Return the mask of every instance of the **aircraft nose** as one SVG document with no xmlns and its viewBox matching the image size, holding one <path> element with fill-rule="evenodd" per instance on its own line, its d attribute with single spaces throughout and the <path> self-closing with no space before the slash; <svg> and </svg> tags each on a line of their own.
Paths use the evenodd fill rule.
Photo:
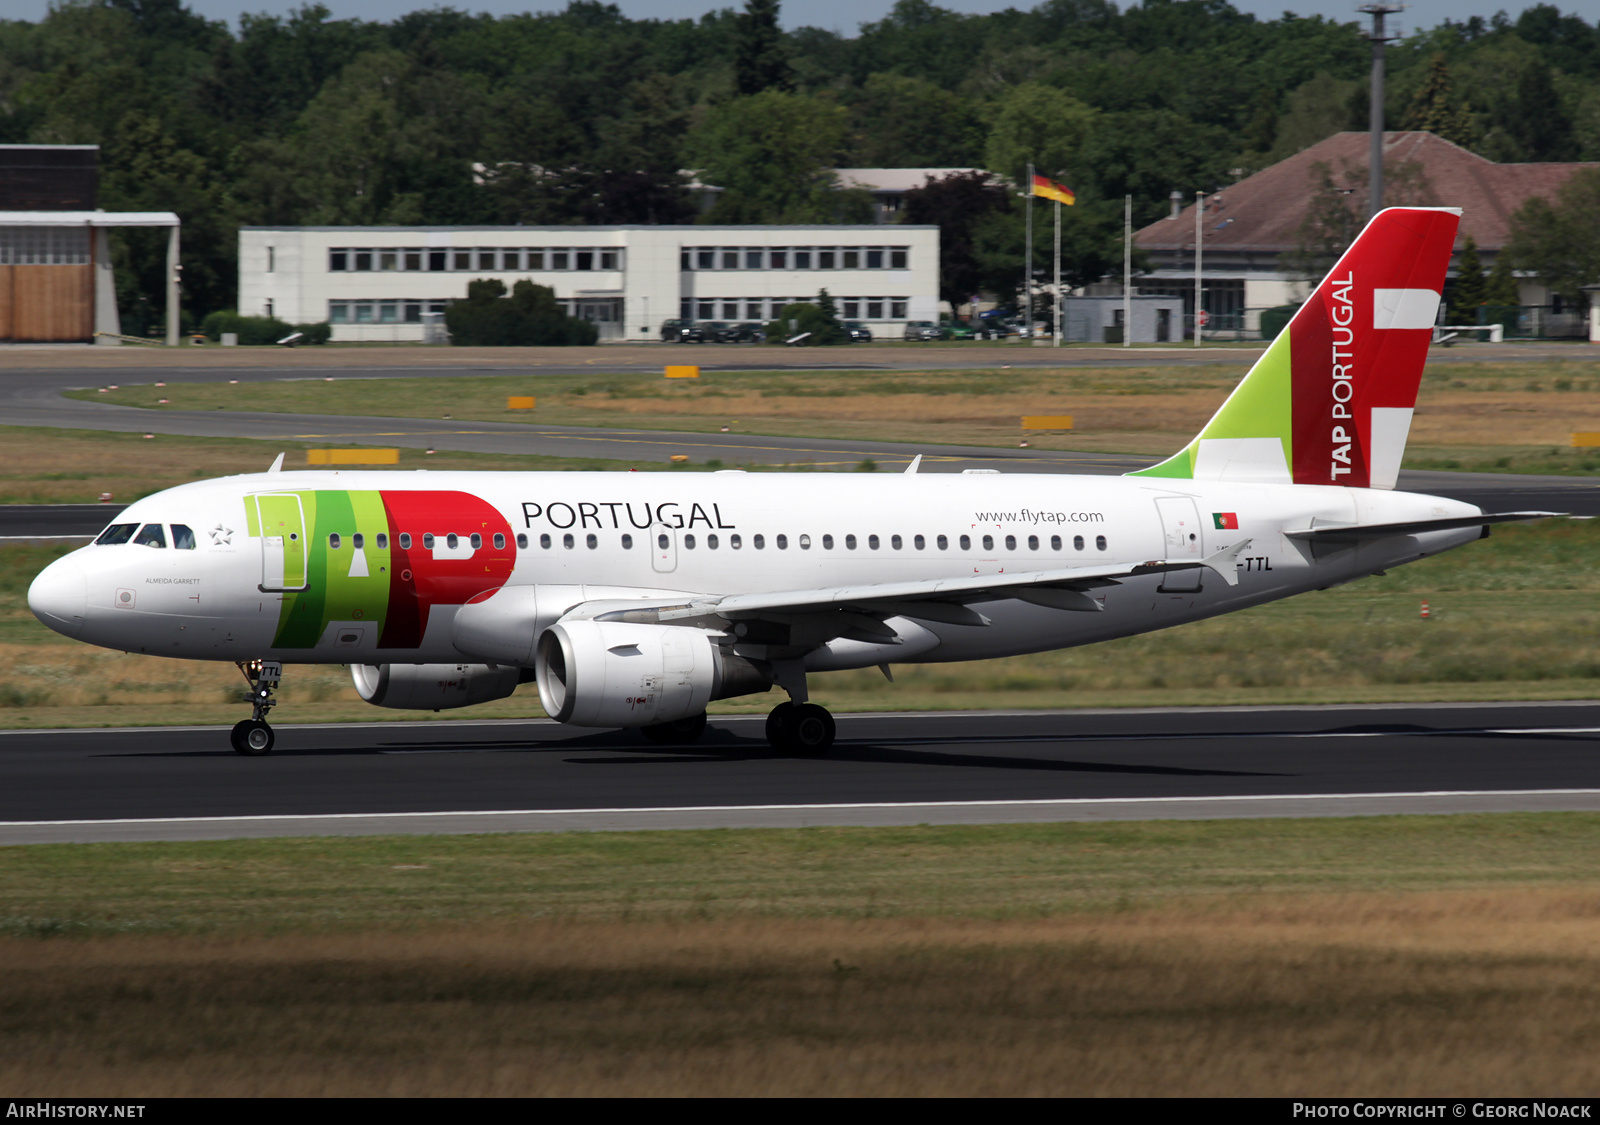
<svg viewBox="0 0 1600 1125">
<path fill-rule="evenodd" d="M 28 593 L 29 608 L 39 620 L 53 630 L 68 636 L 77 636 L 83 629 L 86 623 L 87 575 L 76 560 L 68 556 L 51 563 L 31 583 Z"/>
</svg>

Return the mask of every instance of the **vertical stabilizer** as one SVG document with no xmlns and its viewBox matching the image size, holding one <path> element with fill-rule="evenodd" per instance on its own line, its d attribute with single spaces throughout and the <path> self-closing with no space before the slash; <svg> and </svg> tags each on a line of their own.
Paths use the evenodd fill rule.
<svg viewBox="0 0 1600 1125">
<path fill-rule="evenodd" d="M 1461 212 L 1454 208 L 1388 208 L 1375 216 L 1201 432 L 1184 450 L 1158 465 L 1128 475 L 1137 476 L 1394 488 Z"/>
</svg>

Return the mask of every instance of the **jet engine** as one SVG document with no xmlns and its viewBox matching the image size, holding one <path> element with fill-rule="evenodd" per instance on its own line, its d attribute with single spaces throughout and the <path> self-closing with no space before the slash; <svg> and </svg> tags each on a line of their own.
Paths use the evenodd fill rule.
<svg viewBox="0 0 1600 1125">
<path fill-rule="evenodd" d="M 384 664 L 378 666 L 352 665 L 351 670 L 355 687 L 363 700 L 376 706 L 398 709 L 435 710 L 464 707 L 511 696 L 521 680 L 521 669 L 514 665 L 478 664 Z"/>
<path fill-rule="evenodd" d="M 769 669 L 720 649 L 707 634 L 688 627 L 582 620 L 554 624 L 539 636 L 535 668 L 541 701 L 547 713 L 559 721 L 585 726 L 638 727 L 674 721 L 700 714 L 711 700 L 768 690 L 773 680 Z"/>
</svg>

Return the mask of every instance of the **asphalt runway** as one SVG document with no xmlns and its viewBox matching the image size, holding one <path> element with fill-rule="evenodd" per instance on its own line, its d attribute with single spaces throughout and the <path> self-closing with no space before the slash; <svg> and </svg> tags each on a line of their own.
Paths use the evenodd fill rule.
<svg viewBox="0 0 1600 1125">
<path fill-rule="evenodd" d="M 774 754 L 764 743 L 760 718 L 718 718 L 692 748 L 653 747 L 631 732 L 578 730 L 548 722 L 453 722 L 280 726 L 276 753 L 248 759 L 228 750 L 224 728 L 0 732 L 0 843 L 548 830 L 945 823 L 1285 816 L 1574 809 L 1600 810 L 1600 703 L 1561 703 L 1000 713 L 840 715 L 839 740 L 825 759 Z"/>
</svg>

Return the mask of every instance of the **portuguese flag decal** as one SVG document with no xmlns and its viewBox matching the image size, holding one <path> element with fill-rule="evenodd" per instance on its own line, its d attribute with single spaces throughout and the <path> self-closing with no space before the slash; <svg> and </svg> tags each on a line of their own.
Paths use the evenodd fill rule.
<svg viewBox="0 0 1600 1125">
<path fill-rule="evenodd" d="M 1214 527 L 1219 530 L 1235 530 L 1239 527 L 1237 513 L 1228 512 L 1226 513 L 1213 513 Z"/>
</svg>

